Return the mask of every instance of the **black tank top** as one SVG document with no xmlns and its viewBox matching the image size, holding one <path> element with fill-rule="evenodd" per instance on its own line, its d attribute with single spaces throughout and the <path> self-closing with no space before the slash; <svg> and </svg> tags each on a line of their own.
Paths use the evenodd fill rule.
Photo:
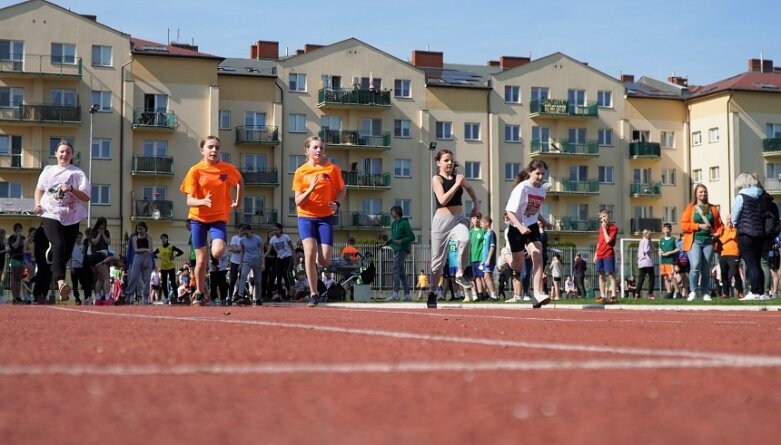
<svg viewBox="0 0 781 445">
<path fill-rule="evenodd" d="M 137 248 L 142 249 L 148 249 L 149 247 L 149 241 L 147 237 L 142 238 L 137 236 L 136 241 Z"/>
<path fill-rule="evenodd" d="M 439 200 L 436 200 L 436 207 L 437 209 L 445 207 L 456 206 L 462 206 L 462 200 L 463 188 L 459 187 L 459 188 L 453 195 L 449 202 L 445 205 L 440 204 Z M 444 192 L 446 193 L 455 186 L 455 176 L 450 179 L 448 179 L 440 175 L 437 175 L 442 178 L 443 188 Z"/>
</svg>

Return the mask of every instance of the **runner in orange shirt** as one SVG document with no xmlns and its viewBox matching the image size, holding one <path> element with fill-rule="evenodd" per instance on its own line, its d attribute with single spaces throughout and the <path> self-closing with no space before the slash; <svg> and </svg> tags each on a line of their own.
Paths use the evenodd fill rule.
<svg viewBox="0 0 781 445">
<path fill-rule="evenodd" d="M 211 255 L 219 261 L 225 253 L 227 236 L 226 227 L 232 210 L 240 206 L 244 185 L 242 175 L 231 163 L 221 162 L 220 154 L 221 142 L 217 136 L 206 136 L 200 143 L 200 149 L 203 159 L 189 170 L 180 187 L 180 191 L 187 196 L 187 204 L 190 208 L 188 215 L 191 231 L 192 243 L 196 256 L 194 275 L 196 290 L 192 300 L 192 305 L 205 305 L 207 292 L 205 283 L 207 264 L 209 256 L 207 233 L 212 238 Z M 232 190 L 236 187 L 236 199 L 232 199 Z"/>
<path fill-rule="evenodd" d="M 310 136 L 304 142 L 307 161 L 294 172 L 293 187 L 298 214 L 298 226 L 303 246 L 305 268 L 310 290 L 309 306 L 314 308 L 319 302 L 317 265 L 324 267 L 329 266 L 333 250 L 333 226 L 332 217 L 339 209 L 346 192 L 340 168 L 325 159 L 324 143 L 318 136 Z"/>
</svg>

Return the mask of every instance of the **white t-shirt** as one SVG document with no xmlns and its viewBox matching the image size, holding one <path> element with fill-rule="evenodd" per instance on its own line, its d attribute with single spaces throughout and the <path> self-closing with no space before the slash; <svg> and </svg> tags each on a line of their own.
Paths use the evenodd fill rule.
<svg viewBox="0 0 781 445">
<path fill-rule="evenodd" d="M 277 254 L 277 258 L 281 259 L 289 257 L 293 255 L 293 252 L 291 246 L 291 239 L 288 235 L 283 233 L 279 236 L 273 236 L 270 240 L 270 245 L 274 247 L 274 249 Z"/>
<path fill-rule="evenodd" d="M 60 196 L 57 192 L 62 184 L 66 184 L 90 196 L 92 187 L 81 169 L 72 165 L 64 167 L 57 165 L 47 165 L 40 174 L 36 188 L 44 192 L 40 202 L 42 210 L 41 217 L 58 220 L 62 225 L 67 226 L 77 224 L 87 216 L 87 211 L 80 199 L 70 192 L 66 192 Z"/>
<path fill-rule="evenodd" d="M 546 191 L 542 186 L 538 187 L 534 187 L 528 179 L 517 185 L 513 190 L 507 203 L 505 210 L 516 214 L 522 224 L 527 227 L 532 225 L 538 222 L 538 216 L 545 199 Z"/>
<path fill-rule="evenodd" d="M 240 250 L 236 252 L 231 251 L 230 262 L 234 264 L 240 264 L 241 260 L 241 252 Z M 236 246 L 240 246 L 241 237 L 238 235 L 233 235 L 231 238 L 230 245 L 231 249 L 234 245 Z"/>
</svg>

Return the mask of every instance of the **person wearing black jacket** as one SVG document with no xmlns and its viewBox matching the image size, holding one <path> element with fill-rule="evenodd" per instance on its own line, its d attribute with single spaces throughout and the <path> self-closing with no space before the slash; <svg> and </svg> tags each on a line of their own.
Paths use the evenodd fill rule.
<svg viewBox="0 0 781 445">
<path fill-rule="evenodd" d="M 582 259 L 582 255 L 579 253 L 577 253 L 574 261 L 573 268 L 574 279 L 576 290 L 579 298 L 585 298 L 587 297 L 584 281 L 585 283 L 585 275 L 587 267 L 586 262 Z"/>
</svg>

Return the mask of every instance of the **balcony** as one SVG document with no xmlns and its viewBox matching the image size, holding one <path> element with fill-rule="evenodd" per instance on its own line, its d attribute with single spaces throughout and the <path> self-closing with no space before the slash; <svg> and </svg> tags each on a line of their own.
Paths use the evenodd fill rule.
<svg viewBox="0 0 781 445">
<path fill-rule="evenodd" d="M 391 186 L 391 172 L 372 173 L 368 173 L 357 171 L 342 171 L 343 180 L 347 188 L 368 189 L 389 189 Z"/>
<path fill-rule="evenodd" d="M 600 224 L 599 218 L 590 218 L 583 220 L 575 219 L 572 217 L 567 216 L 559 218 L 551 217 L 550 221 L 553 226 L 553 229 L 548 230 L 549 232 L 570 233 L 588 233 L 596 231 Z"/>
<path fill-rule="evenodd" d="M 146 156 L 134 155 L 132 161 L 132 168 L 130 172 L 132 176 L 154 176 L 161 175 L 174 176 L 174 161 L 172 156 Z"/>
<path fill-rule="evenodd" d="M 385 213 L 369 214 L 361 212 L 351 211 L 342 211 L 334 215 L 334 226 L 337 227 L 361 230 L 388 229 L 392 221 L 390 213 Z"/>
<path fill-rule="evenodd" d="M 24 125 L 81 125 L 81 106 L 66 106 L 47 104 L 23 104 L 10 108 L 0 108 L 0 121 L 6 122 L 17 123 Z"/>
<path fill-rule="evenodd" d="M 172 131 L 177 127 L 178 123 L 177 116 L 172 112 L 151 111 L 142 109 L 135 109 L 133 113 L 133 118 L 132 129 L 138 129 Z"/>
<path fill-rule="evenodd" d="M 763 181 L 763 186 L 766 192 L 774 196 L 777 196 L 781 195 L 781 173 L 778 178 L 766 178 L 764 182 Z"/>
<path fill-rule="evenodd" d="M 0 171 L 15 172 L 13 171 L 29 173 L 33 172 L 37 175 L 45 166 L 49 164 L 49 156 L 48 151 L 22 149 L 22 153 L 0 156 Z"/>
<path fill-rule="evenodd" d="M 12 216 L 16 217 L 20 216 L 37 216 L 34 212 L 34 198 L 0 198 L 0 217 L 5 216 Z"/>
<path fill-rule="evenodd" d="M 598 179 L 593 179 L 585 181 L 581 181 L 566 179 L 559 181 L 553 181 L 553 184 L 547 194 L 554 196 L 572 196 L 595 195 L 599 195 L 599 183 Z"/>
<path fill-rule="evenodd" d="M 265 169 L 261 170 L 257 169 L 240 169 L 241 174 L 242 174 L 245 186 L 268 186 L 275 187 L 279 185 L 278 172 L 276 168 L 272 168 L 270 169 Z"/>
<path fill-rule="evenodd" d="M 390 108 L 391 104 L 391 91 L 385 91 L 366 90 L 356 89 L 330 89 L 323 88 L 318 91 L 318 106 L 320 109 L 333 108 L 351 108 L 355 109 L 372 108 Z"/>
<path fill-rule="evenodd" d="M 134 200 L 133 212 L 131 216 L 131 220 L 169 220 L 173 219 L 173 202 L 166 200 L 154 200 L 143 199 L 139 200 Z"/>
<path fill-rule="evenodd" d="M 242 209 L 235 211 L 234 222 L 236 226 L 243 224 L 249 224 L 254 229 L 260 227 L 273 227 L 278 221 L 278 211 L 275 209 L 264 209 L 251 212 L 246 212 Z"/>
<path fill-rule="evenodd" d="M 661 233 L 662 229 L 662 218 L 630 218 L 630 229 L 632 233 L 642 233 L 643 229 L 647 229 L 655 233 Z"/>
<path fill-rule="evenodd" d="M 280 144 L 278 126 L 264 126 L 253 125 L 251 126 L 236 126 L 236 144 L 254 144 L 274 147 Z"/>
<path fill-rule="evenodd" d="M 660 143 L 650 142 L 632 142 L 630 145 L 630 152 L 629 154 L 631 159 L 661 159 L 661 147 Z"/>
<path fill-rule="evenodd" d="M 777 156 L 781 155 L 781 138 L 764 138 L 763 141 L 763 157 L 768 157 Z"/>
<path fill-rule="evenodd" d="M 630 197 L 635 198 L 649 197 L 652 198 L 662 198 L 662 187 L 661 182 L 656 182 L 654 183 L 630 183 Z"/>
<path fill-rule="evenodd" d="M 56 78 L 60 79 L 67 78 L 77 80 L 82 78 L 82 57 L 68 57 L 31 54 L 24 54 L 23 60 L 0 60 L 0 77 L 5 78 L 26 78 L 35 77 Z"/>
<path fill-rule="evenodd" d="M 598 107 L 596 102 L 590 102 L 585 105 L 577 105 L 566 100 L 558 99 L 549 99 L 543 100 L 535 99 L 530 102 L 530 117 L 535 118 L 542 117 L 540 118 L 569 119 L 573 118 L 578 119 L 591 119 L 598 118 Z"/>
<path fill-rule="evenodd" d="M 387 132 L 380 136 L 376 136 L 360 135 L 358 131 L 344 130 L 332 130 L 324 129 L 319 132 L 319 136 L 323 139 L 324 143 L 330 147 L 347 148 L 352 151 L 363 150 L 369 150 L 373 151 L 380 150 L 389 150 L 391 147 L 391 133 Z"/>
<path fill-rule="evenodd" d="M 575 157 L 579 158 L 586 157 L 599 157 L 599 146 L 597 141 L 591 141 L 584 143 L 579 143 L 571 142 L 566 140 L 557 142 L 544 142 L 537 140 L 532 140 L 530 150 L 530 157 L 548 158 L 571 157 Z"/>
</svg>

